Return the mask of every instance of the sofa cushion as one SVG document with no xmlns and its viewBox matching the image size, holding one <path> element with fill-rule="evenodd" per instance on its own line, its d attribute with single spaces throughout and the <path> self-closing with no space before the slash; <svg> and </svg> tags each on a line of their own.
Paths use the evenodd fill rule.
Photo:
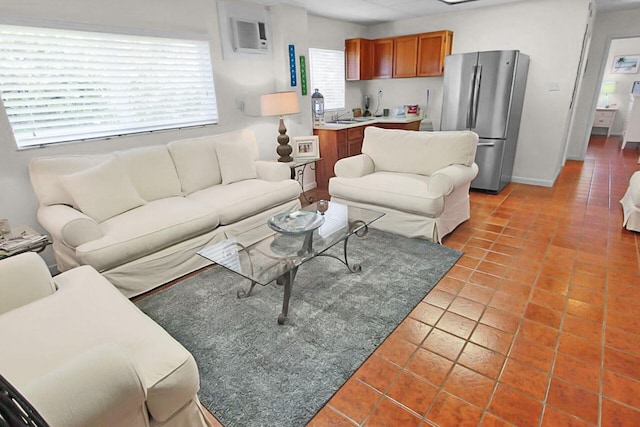
<svg viewBox="0 0 640 427">
<path fill-rule="evenodd" d="M 229 185 L 214 186 L 191 194 L 187 198 L 203 204 L 208 209 L 216 211 L 220 216 L 220 225 L 230 224 L 291 200 L 295 200 L 300 194 L 300 185 L 294 180 L 272 182 L 253 179 L 249 179 Z"/>
<path fill-rule="evenodd" d="M 68 175 L 60 176 L 61 182 L 74 201 L 74 205 L 78 207 L 81 211 L 99 223 L 114 216 L 143 205 L 145 201 L 141 198 L 131 182 L 119 158 L 113 158 L 93 167 Z"/>
<path fill-rule="evenodd" d="M 359 202 L 429 217 L 438 217 L 444 209 L 444 196 L 429 191 L 428 186 L 430 178 L 416 174 L 377 172 L 357 178 L 333 177 L 329 183 L 329 192 L 332 197 Z"/>
<path fill-rule="evenodd" d="M 114 157 L 113 153 L 106 155 L 84 156 L 67 156 L 35 158 L 29 162 L 29 173 L 31 182 L 40 204 L 47 206 L 55 204 L 65 204 L 71 206 L 75 206 L 74 201 L 70 194 L 66 191 L 59 178 L 62 175 L 66 175 L 81 171 L 92 167 Z"/>
<path fill-rule="evenodd" d="M 121 159 L 122 163 L 134 186 L 142 198 L 147 201 L 151 201 L 163 198 L 181 195 L 181 185 L 172 159 L 166 146 L 160 144 L 159 146 L 143 147 L 125 150 L 117 153 L 117 156 Z"/>
<path fill-rule="evenodd" d="M 432 132 L 421 132 L 402 130 L 392 130 L 373 127 L 366 127 L 362 153 L 367 154 L 373 161 L 376 171 L 403 172 L 429 176 L 438 170 L 453 164 L 458 164 L 469 166 L 474 162 L 478 137 L 474 132 L 466 131 Z"/>
<path fill-rule="evenodd" d="M 222 184 L 227 185 L 244 180 L 257 178 L 257 174 L 254 160 L 252 158 L 250 148 L 243 144 L 233 141 L 224 141 L 216 143 L 216 149 L 222 177 Z"/>
<path fill-rule="evenodd" d="M 211 231 L 219 225 L 219 217 L 217 213 L 194 201 L 181 197 L 171 197 L 156 200 L 112 218 L 100 224 L 103 237 L 99 239 L 82 244 L 76 248 L 76 254 L 82 264 L 88 264 L 94 266 L 97 270 L 102 271 L 137 259 L 193 237 Z"/>
<path fill-rule="evenodd" d="M 184 194 L 188 194 L 211 186 L 221 184 L 222 180 L 216 152 L 215 143 L 216 138 L 212 136 L 188 139 L 173 141 L 168 144 L 168 149 L 173 159 L 181 183 L 181 187 Z"/>
</svg>

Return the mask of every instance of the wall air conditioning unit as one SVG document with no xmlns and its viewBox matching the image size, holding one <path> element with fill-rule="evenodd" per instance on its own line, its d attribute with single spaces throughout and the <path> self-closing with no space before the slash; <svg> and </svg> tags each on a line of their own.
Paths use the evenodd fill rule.
<svg viewBox="0 0 640 427">
<path fill-rule="evenodd" d="M 253 21 L 249 20 L 232 18 L 231 21 L 233 40 L 233 51 L 240 53 L 259 53 L 263 54 L 269 52 L 269 44 L 267 36 L 266 26 L 264 22 Z"/>
</svg>

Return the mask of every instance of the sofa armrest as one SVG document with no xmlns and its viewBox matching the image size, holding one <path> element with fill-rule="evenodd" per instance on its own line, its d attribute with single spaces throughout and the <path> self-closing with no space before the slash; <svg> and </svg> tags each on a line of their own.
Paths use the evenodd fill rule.
<svg viewBox="0 0 640 427">
<path fill-rule="evenodd" d="M 23 387 L 22 394 L 51 426 L 79 427 L 84 426 L 148 426 L 148 414 L 146 408 L 146 389 L 131 359 L 124 349 L 115 344 L 111 343 L 92 348 Z"/>
<path fill-rule="evenodd" d="M 0 261 L 0 314 L 4 313 L 39 299 L 53 294 L 56 290 L 52 277 L 46 264 L 42 258 L 37 254 L 33 252 L 26 252 Z"/>
<path fill-rule="evenodd" d="M 473 163 L 472 166 L 457 165 L 451 165 L 437 171 L 431 176 L 429 181 L 428 190 L 437 194 L 441 194 L 445 196 L 451 193 L 454 189 L 471 182 L 477 175 L 479 170 L 477 164 Z"/>
<path fill-rule="evenodd" d="M 364 176 L 373 173 L 375 169 L 373 161 L 367 154 L 360 154 L 358 155 L 344 158 L 337 161 L 334 166 L 334 172 L 337 177 L 354 178 Z"/>
<path fill-rule="evenodd" d="M 38 211 L 37 216 L 38 221 L 42 226 L 51 236 L 54 241 L 58 241 L 72 248 L 74 248 L 84 243 L 98 239 L 103 236 L 98 224 L 91 218 L 83 213 L 67 205 L 53 205 L 49 206 L 41 206 Z"/>
<path fill-rule="evenodd" d="M 255 161 L 256 171 L 258 178 L 264 180 L 273 182 L 286 180 L 291 178 L 291 171 L 289 165 L 285 163 L 280 162 L 257 160 L 259 161 Z"/>
</svg>

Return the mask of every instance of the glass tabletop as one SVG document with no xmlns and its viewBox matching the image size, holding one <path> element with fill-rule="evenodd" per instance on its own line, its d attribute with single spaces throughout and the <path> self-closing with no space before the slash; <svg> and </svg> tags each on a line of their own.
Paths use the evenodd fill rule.
<svg viewBox="0 0 640 427">
<path fill-rule="evenodd" d="M 276 232 L 266 223 L 236 236 L 230 236 L 227 240 L 200 250 L 198 254 L 254 282 L 265 285 L 275 280 L 296 267 L 326 251 L 338 243 L 343 242 L 353 234 L 360 234 L 373 222 L 382 217 L 384 213 L 328 201 L 328 207 L 322 216 L 324 220 L 320 226 L 306 233 L 288 234 Z M 318 212 L 318 204 L 327 201 L 321 201 L 301 209 L 305 212 Z"/>
</svg>

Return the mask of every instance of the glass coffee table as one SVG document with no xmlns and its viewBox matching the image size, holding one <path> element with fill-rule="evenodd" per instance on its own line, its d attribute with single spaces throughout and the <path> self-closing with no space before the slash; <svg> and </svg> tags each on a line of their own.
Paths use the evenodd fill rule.
<svg viewBox="0 0 640 427">
<path fill-rule="evenodd" d="M 382 217 L 385 213 L 322 200 L 298 211 L 277 215 L 269 219 L 267 223 L 200 250 L 198 254 L 249 280 L 251 284 L 248 290 L 238 289 L 237 298 L 245 298 L 250 296 L 256 284 L 265 286 L 274 281 L 284 288 L 282 311 L 278 317 L 278 323 L 283 324 L 287 318 L 290 295 L 298 268 L 306 262 L 320 256 L 326 256 L 339 260 L 353 273 L 361 270 L 360 264 L 350 264 L 348 257 L 348 241 L 351 236 L 363 237 L 368 233 L 368 225 Z M 331 248 L 339 244 L 343 244 L 342 257 L 326 252 Z"/>
</svg>

